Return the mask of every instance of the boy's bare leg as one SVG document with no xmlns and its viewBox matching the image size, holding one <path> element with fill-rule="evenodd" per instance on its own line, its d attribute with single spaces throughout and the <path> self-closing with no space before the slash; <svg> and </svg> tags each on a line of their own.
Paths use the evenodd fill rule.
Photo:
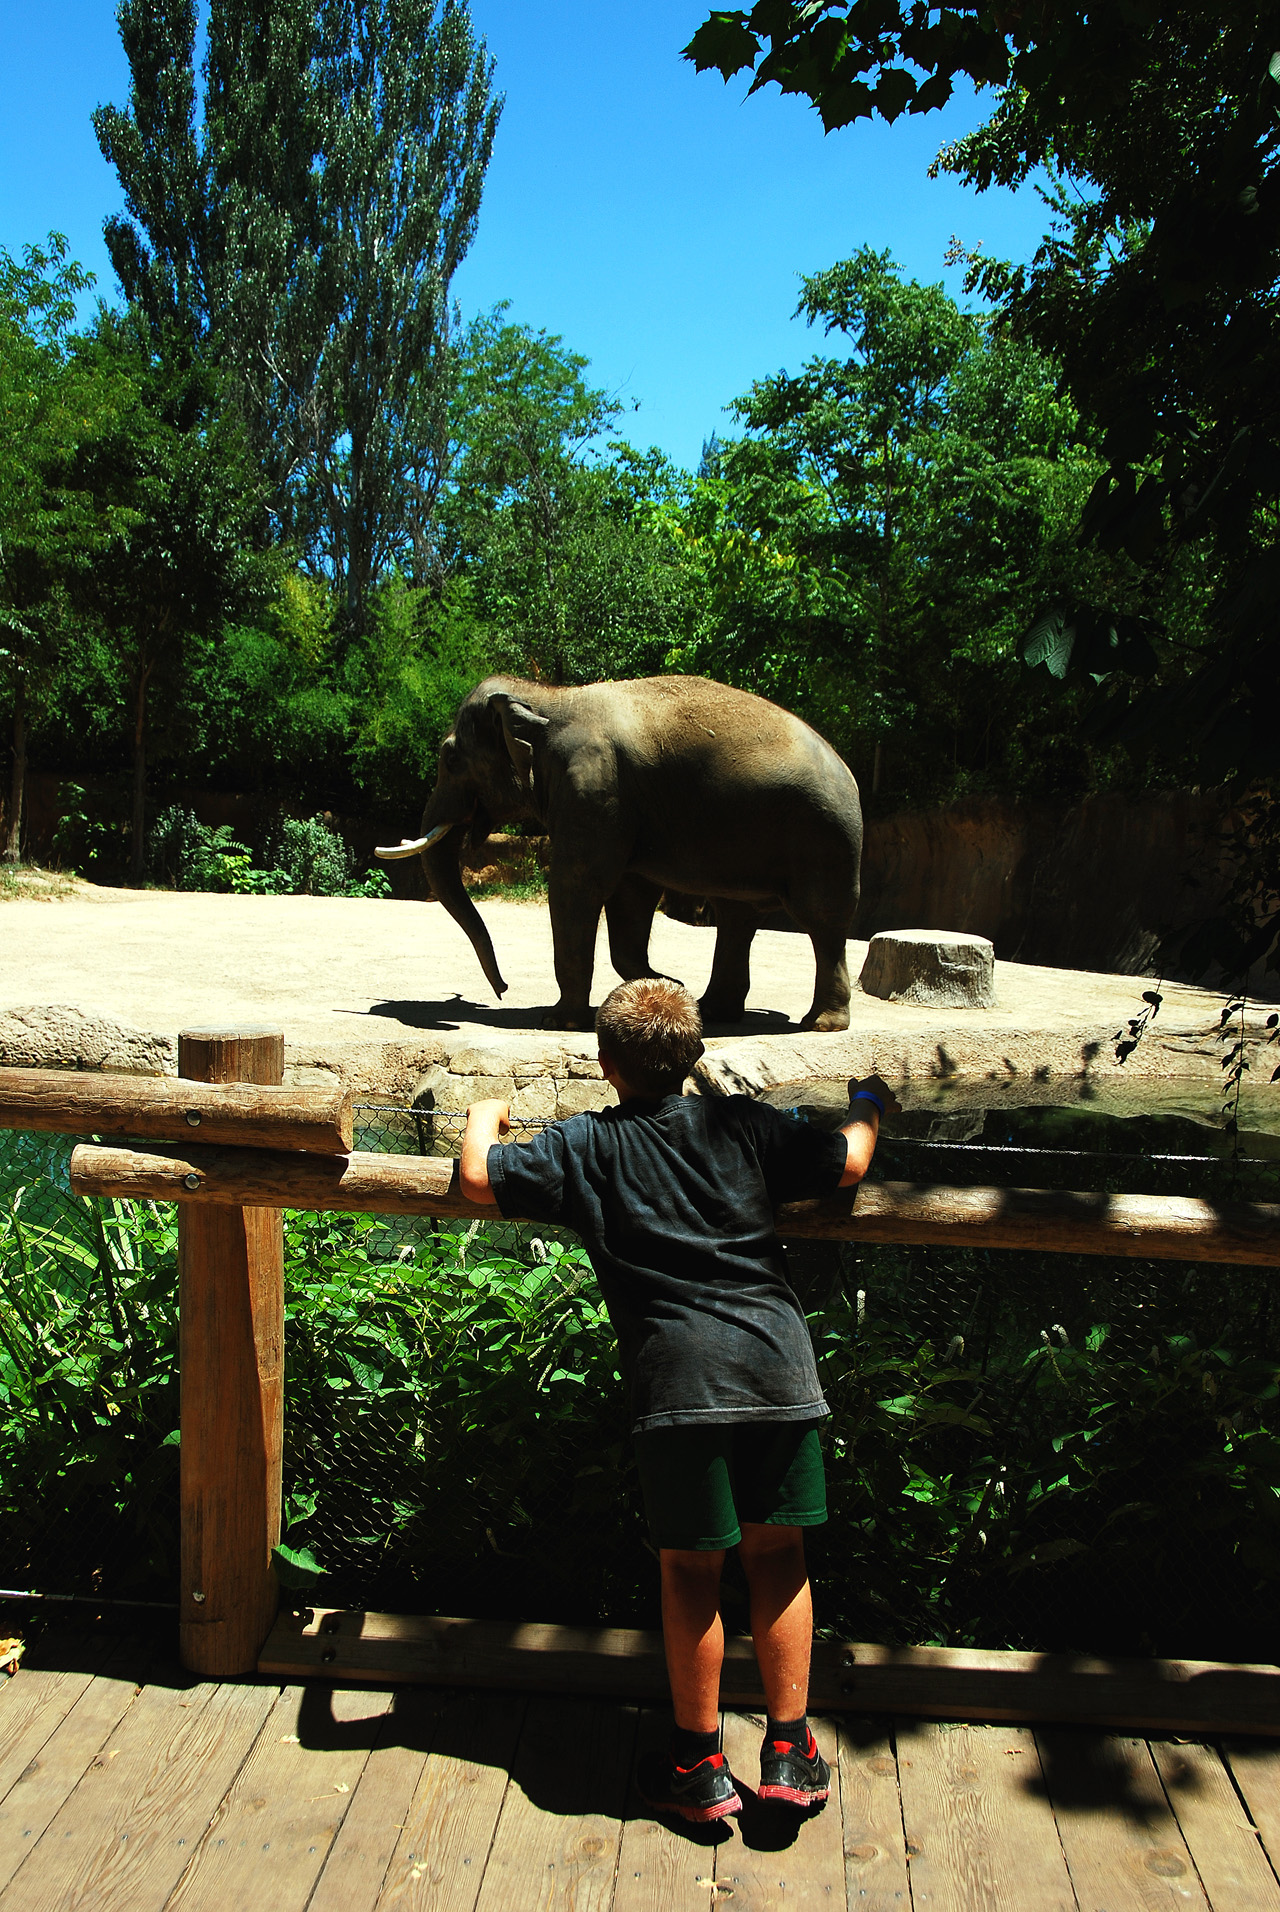
<svg viewBox="0 0 1280 1912">
<path fill-rule="evenodd" d="M 725 1639 L 718 1601 L 724 1551 L 660 1549 L 664 1647 L 677 1727 L 693 1732 L 714 1732 L 719 1727 L 719 1691 Z"/>
<path fill-rule="evenodd" d="M 739 1552 L 749 1588 L 751 1630 L 771 1719 L 794 1720 L 807 1713 L 812 1629 L 812 1604 L 801 1527 L 743 1522 Z"/>
</svg>

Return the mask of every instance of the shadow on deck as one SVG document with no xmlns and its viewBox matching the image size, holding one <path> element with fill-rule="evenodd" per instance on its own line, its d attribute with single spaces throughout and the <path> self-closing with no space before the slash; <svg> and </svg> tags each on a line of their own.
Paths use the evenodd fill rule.
<svg viewBox="0 0 1280 1912">
<path fill-rule="evenodd" d="M 1280 1744 L 1146 1739 L 1068 1727 L 990 1726 L 844 1718 L 815 1723 L 838 1780 L 827 1808 L 805 1819 L 754 1797 L 761 1720 L 745 1713 L 725 1714 L 725 1745 L 745 1803 L 741 1818 L 703 1829 L 654 1822 L 633 1792 L 634 1754 L 666 1734 L 662 1712 L 600 1700 L 435 1689 L 194 1682 L 166 1657 L 167 1640 L 47 1634 L 0 1693 L 0 1909 L 96 1912 L 258 1912 L 427 1912 L 569 1912 L 701 1912 L 732 1900 L 732 1912 L 845 1905 L 860 1912 L 1032 1912 L 1032 1908 L 1213 1908 L 1215 1912 L 1280 1912 Z"/>
</svg>

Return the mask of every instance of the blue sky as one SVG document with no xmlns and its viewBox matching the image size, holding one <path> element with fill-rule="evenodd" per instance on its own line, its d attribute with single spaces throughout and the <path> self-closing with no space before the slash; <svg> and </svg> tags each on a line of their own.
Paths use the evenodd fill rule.
<svg viewBox="0 0 1280 1912">
<path fill-rule="evenodd" d="M 942 262 L 951 235 L 1004 257 L 1029 258 L 1043 229 L 1043 208 L 1032 190 L 976 196 L 948 178 L 930 182 L 926 169 L 940 145 L 980 122 L 983 105 L 969 97 L 921 120 L 867 124 L 825 136 L 811 107 L 771 92 L 745 99 L 746 83 L 696 73 L 677 56 L 708 9 L 695 0 L 472 0 L 473 20 L 497 61 L 497 85 L 507 95 L 475 246 L 454 283 L 467 315 L 508 298 L 514 319 L 558 333 L 592 361 L 592 377 L 631 407 L 618 429 L 638 444 L 656 443 L 684 464 L 695 463 L 704 437 L 733 428 L 723 408 L 756 377 L 801 362 L 821 341 L 793 317 L 800 274 L 817 271 L 864 243 L 887 248 L 912 276 L 960 286 Z M 5 61 L 0 76 L 0 244 L 12 251 L 56 228 L 67 233 L 74 255 L 99 274 L 99 292 L 116 295 L 100 232 L 104 217 L 122 203 L 114 175 L 98 153 L 88 116 L 97 102 L 126 99 L 127 73 L 116 30 L 114 0 L 0 0 Z"/>
</svg>

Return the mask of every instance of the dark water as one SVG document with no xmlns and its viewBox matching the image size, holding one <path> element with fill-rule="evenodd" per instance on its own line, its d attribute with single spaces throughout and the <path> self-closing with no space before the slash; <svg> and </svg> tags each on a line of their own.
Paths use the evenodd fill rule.
<svg viewBox="0 0 1280 1912">
<path fill-rule="evenodd" d="M 1185 1195 L 1206 1199 L 1280 1202 L 1280 1133 L 1244 1124 L 1233 1131 L 1223 1107 L 1205 1092 L 1198 1113 L 1170 1109 L 1167 1092 L 1156 1108 L 1143 1108 L 1139 1092 L 1123 1111 L 1077 1098 L 1062 1104 L 952 1106 L 940 1100 L 905 1109 L 882 1131 L 871 1179 L 935 1182 L 948 1185 L 1032 1186 Z M 843 1095 L 822 1084 L 792 1084 L 769 1090 L 765 1100 L 834 1127 L 843 1117 Z M 1280 1122 L 1280 1085 L 1275 1085 L 1276 1119 Z"/>
</svg>

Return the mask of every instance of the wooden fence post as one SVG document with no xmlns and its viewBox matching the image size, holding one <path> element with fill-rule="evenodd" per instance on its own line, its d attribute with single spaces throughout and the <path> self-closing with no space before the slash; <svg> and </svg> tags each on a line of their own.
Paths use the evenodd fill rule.
<svg viewBox="0 0 1280 1912">
<path fill-rule="evenodd" d="M 179 1606 L 180 1657 L 185 1667 L 204 1676 L 229 1677 L 253 1671 L 277 1611 L 278 1591 L 270 1554 L 280 1538 L 283 1422 L 283 1232 L 281 1212 L 271 1209 L 182 1205 L 179 1210 L 181 1584 Z M 226 1032 L 185 1031 L 179 1035 L 179 1076 L 199 1082 L 280 1085 L 283 1077 L 283 1034 L 245 1028 Z"/>
</svg>

